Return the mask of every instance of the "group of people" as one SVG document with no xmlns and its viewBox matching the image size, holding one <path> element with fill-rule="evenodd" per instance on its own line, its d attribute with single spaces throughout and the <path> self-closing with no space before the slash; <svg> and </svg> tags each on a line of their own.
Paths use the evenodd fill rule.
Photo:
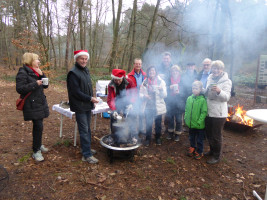
<svg viewBox="0 0 267 200">
<path fill-rule="evenodd" d="M 171 54 L 168 52 L 164 52 L 162 62 L 159 66 L 149 66 L 145 73 L 142 68 L 142 61 L 139 57 L 134 60 L 133 69 L 126 77 L 126 71 L 119 69 L 112 69 L 112 79 L 108 86 L 108 93 L 107 102 L 111 111 L 111 126 L 117 119 L 120 114 L 129 116 L 133 124 L 130 128 L 132 137 L 137 137 L 141 135 L 145 135 L 144 145 L 149 146 L 152 141 L 152 128 L 154 123 L 155 131 L 155 141 L 157 145 L 161 145 L 162 119 L 164 115 L 164 124 L 168 133 L 167 139 L 171 139 L 178 141 L 182 131 L 182 126 L 183 118 L 186 125 L 189 129 L 189 135 L 190 147 L 187 155 L 200 160 L 203 156 L 203 141 L 206 136 L 211 150 L 204 154 L 211 157 L 206 163 L 213 164 L 219 162 L 221 157 L 222 141 L 222 129 L 228 113 L 227 102 L 230 98 L 232 83 L 224 69 L 224 62 L 217 60 L 212 62 L 209 58 L 203 60 L 203 70 L 197 74 L 195 63 L 188 63 L 184 74 L 178 65 L 173 65 L 171 61 Z M 80 138 L 82 160 L 89 163 L 98 163 L 98 159 L 93 156 L 97 151 L 91 148 L 91 131 L 90 126 L 91 116 L 91 112 L 98 100 L 93 93 L 92 84 L 89 70 L 86 66 L 89 59 L 89 53 L 85 50 L 74 51 L 74 57 L 75 63 L 73 67 L 69 72 L 67 76 L 67 85 L 70 107 L 71 111 L 75 112 Z M 39 67 L 40 62 L 38 55 L 31 53 L 25 53 L 23 56 L 23 67 L 19 69 L 16 79 L 16 88 L 18 93 L 23 97 L 32 92 L 25 101 L 23 112 L 24 116 L 24 120 L 31 120 L 33 124 L 33 157 L 36 161 L 40 161 L 44 160 L 42 153 L 49 151 L 42 143 L 43 119 L 49 116 L 49 111 L 43 89 L 49 87 L 42 84 L 41 78 L 46 77 Z"/>
</svg>

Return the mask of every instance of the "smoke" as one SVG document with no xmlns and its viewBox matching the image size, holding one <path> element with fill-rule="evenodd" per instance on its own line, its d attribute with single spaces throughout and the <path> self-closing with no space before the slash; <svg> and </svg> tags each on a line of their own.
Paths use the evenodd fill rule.
<svg viewBox="0 0 267 200">
<path fill-rule="evenodd" d="M 144 69 L 152 65 L 158 66 L 161 62 L 163 51 L 169 51 L 172 55 L 172 63 L 177 64 L 184 69 L 188 62 L 195 62 L 199 69 L 204 58 L 209 57 L 213 60 L 221 59 L 225 64 L 227 72 L 231 63 L 231 59 L 233 59 L 234 72 L 243 67 L 243 63 L 255 63 L 260 54 L 267 54 L 267 4 L 266 0 L 250 1 L 210 1 L 204 0 L 202 1 L 192 1 L 186 5 L 183 14 L 178 16 L 182 16 L 175 21 L 180 25 L 171 30 L 176 32 L 176 36 L 180 41 L 168 45 L 163 43 L 154 43 L 150 44 L 149 49 L 143 56 Z M 169 11 L 166 7 L 167 16 L 170 12 L 168 18 L 172 18 L 173 11 Z M 170 37 L 175 35 L 172 32 Z"/>
</svg>

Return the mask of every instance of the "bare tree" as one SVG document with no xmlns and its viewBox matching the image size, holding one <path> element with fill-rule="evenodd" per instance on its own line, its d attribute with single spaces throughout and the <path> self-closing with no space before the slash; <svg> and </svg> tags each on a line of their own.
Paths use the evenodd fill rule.
<svg viewBox="0 0 267 200">
<path fill-rule="evenodd" d="M 115 25 L 113 31 L 113 37 L 112 50 L 111 55 L 109 61 L 109 71 L 111 72 L 114 67 L 114 64 L 116 60 L 116 55 L 118 43 L 119 24 L 121 15 L 122 5 L 122 0 L 119 0 L 118 10 L 117 13 L 117 17 L 115 21 Z M 114 14 L 113 15 L 114 17 Z"/>
<path fill-rule="evenodd" d="M 144 52 L 146 53 L 148 49 L 148 47 L 150 44 L 152 39 L 152 35 L 154 30 L 156 19 L 156 18 L 158 11 L 160 3 L 160 0 L 157 0 L 157 2 L 154 12 L 152 19 L 151 26 L 148 37 L 146 43 L 145 50 Z"/>
<path fill-rule="evenodd" d="M 66 42 L 65 59 L 65 69 L 67 73 L 68 71 L 68 66 L 69 50 L 69 45 L 71 37 L 71 32 L 73 28 L 73 24 L 74 14 L 73 1 L 75 0 L 71 0 L 69 6 L 69 14 L 67 20 L 68 24 L 67 29 Z"/>
</svg>

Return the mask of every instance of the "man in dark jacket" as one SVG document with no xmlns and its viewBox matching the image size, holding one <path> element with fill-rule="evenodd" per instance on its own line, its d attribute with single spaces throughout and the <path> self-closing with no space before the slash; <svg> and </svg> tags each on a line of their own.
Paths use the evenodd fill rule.
<svg viewBox="0 0 267 200">
<path fill-rule="evenodd" d="M 203 86 L 203 88 L 206 88 L 207 79 L 211 72 L 210 73 L 211 69 L 211 62 L 212 62 L 209 58 L 205 58 L 202 63 L 203 67 L 203 68 L 199 73 L 197 79 L 202 82 Z"/>
<path fill-rule="evenodd" d="M 91 115 L 91 110 L 94 109 L 94 103 L 98 103 L 97 98 L 93 97 L 93 92 L 91 79 L 89 71 L 86 66 L 89 59 L 89 54 L 87 50 L 81 50 L 77 51 L 74 51 L 74 56 L 75 64 L 73 68 L 69 72 L 67 76 L 67 85 L 70 107 L 71 111 L 75 112 L 77 122 L 80 136 L 80 140 L 82 152 L 83 158 L 82 156 L 82 161 L 86 161 L 86 162 L 94 164 L 94 163 L 98 163 L 98 159 L 97 159 L 92 155 L 97 152 L 91 148 L 91 131 L 90 127 Z"/>
</svg>

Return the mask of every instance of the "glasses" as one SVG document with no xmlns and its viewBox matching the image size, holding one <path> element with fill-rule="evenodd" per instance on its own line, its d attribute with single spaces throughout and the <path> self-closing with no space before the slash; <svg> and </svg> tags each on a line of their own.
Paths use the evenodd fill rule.
<svg viewBox="0 0 267 200">
<path fill-rule="evenodd" d="M 203 66 L 210 66 L 210 64 L 203 64 Z"/>
</svg>

